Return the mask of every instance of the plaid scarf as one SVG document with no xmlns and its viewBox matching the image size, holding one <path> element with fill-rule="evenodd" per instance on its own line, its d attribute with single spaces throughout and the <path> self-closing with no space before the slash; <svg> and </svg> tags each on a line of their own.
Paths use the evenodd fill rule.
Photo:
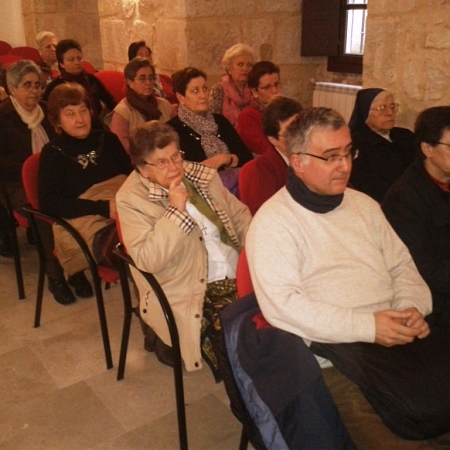
<svg viewBox="0 0 450 450">
<path fill-rule="evenodd" d="M 238 237 L 231 220 L 217 201 L 209 194 L 209 184 L 216 172 L 216 170 L 195 162 L 184 162 L 185 179 L 192 184 L 197 191 L 218 216 L 224 226 L 227 233 L 238 250 L 242 249 Z M 164 216 L 175 215 L 177 224 L 186 232 L 191 231 L 197 223 L 185 212 L 182 212 L 169 205 Z M 149 192 L 148 197 L 150 201 L 159 201 L 163 199 L 168 199 L 168 192 L 160 186 L 147 180 L 149 185 L 147 185 Z"/>
</svg>

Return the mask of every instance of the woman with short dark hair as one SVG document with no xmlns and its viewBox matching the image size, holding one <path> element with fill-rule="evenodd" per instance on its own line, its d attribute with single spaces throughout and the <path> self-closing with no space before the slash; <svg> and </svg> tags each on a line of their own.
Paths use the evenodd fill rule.
<svg viewBox="0 0 450 450">
<path fill-rule="evenodd" d="M 251 104 L 243 110 L 239 116 L 238 122 L 236 128 L 237 131 L 249 150 L 255 154 L 262 154 L 272 147 L 264 133 L 261 122 L 263 113 L 270 100 L 275 96 L 280 94 L 280 68 L 270 61 L 260 61 L 254 65 L 248 75 L 248 85 L 252 94 Z"/>
<path fill-rule="evenodd" d="M 103 103 L 108 110 L 112 111 L 116 105 L 115 100 L 98 78 L 93 75 L 86 72 L 83 65 L 83 56 L 81 46 L 77 41 L 70 39 L 65 39 L 58 42 L 55 52 L 60 72 L 60 76 L 52 81 L 47 87 L 43 96 L 43 100 L 47 101 L 53 89 L 61 84 L 70 82 L 80 84 L 86 91 L 90 99 L 92 110 L 93 125 L 97 128 L 102 128 Z"/>
<path fill-rule="evenodd" d="M 129 139 L 135 129 L 146 122 L 153 120 L 158 120 L 162 122 L 168 121 L 172 116 L 173 110 L 168 100 L 154 96 L 154 84 L 156 73 L 154 68 L 148 59 L 140 57 L 135 57 L 125 66 L 124 73 L 127 89 L 125 98 L 115 107 L 110 119 L 108 119 L 110 130 L 116 134 L 119 138 L 126 151 L 129 152 Z"/>
<path fill-rule="evenodd" d="M 231 124 L 222 114 L 213 114 L 209 109 L 209 91 L 206 81 L 207 75 L 202 71 L 193 67 L 187 67 L 172 74 L 173 89 L 180 103 L 177 116 L 168 122 L 177 132 L 180 138 L 180 147 L 185 152 L 187 160 L 199 162 L 217 170 L 224 183 L 233 193 L 237 192 L 237 180 L 238 170 L 232 170 L 240 167 L 247 162 L 252 159 L 252 155 L 248 150 Z"/>
<path fill-rule="evenodd" d="M 116 216 L 115 194 L 131 170 L 129 158 L 115 134 L 102 130 L 93 130 L 91 126 L 91 109 L 90 98 L 85 89 L 77 83 L 64 83 L 54 88 L 47 102 L 49 119 L 59 136 L 44 146 L 40 160 L 38 183 L 39 206 L 43 212 L 70 220 L 72 225 L 76 228 L 91 247 L 96 233 L 107 226 L 113 224 Z M 68 281 L 79 297 L 90 297 L 94 292 L 83 272 L 88 266 L 83 254 L 73 240 L 60 229 L 54 226 L 56 253 L 61 264 L 69 276 Z M 72 293 L 72 301 L 67 303 L 75 301 Z"/>
</svg>

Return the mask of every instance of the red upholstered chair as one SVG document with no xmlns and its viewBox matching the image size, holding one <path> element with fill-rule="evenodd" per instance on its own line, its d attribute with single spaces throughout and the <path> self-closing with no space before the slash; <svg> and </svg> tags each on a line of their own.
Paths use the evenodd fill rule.
<svg viewBox="0 0 450 450">
<path fill-rule="evenodd" d="M 5 41 L 0 40 L 0 55 L 6 55 L 11 50 L 12 46 L 8 43 Z"/>
<path fill-rule="evenodd" d="M 18 56 L 22 59 L 28 59 L 37 62 L 40 60 L 40 55 L 37 49 L 32 47 L 26 46 L 19 46 L 21 47 L 16 47 L 11 49 L 9 52 L 10 55 L 14 55 Z"/>
<path fill-rule="evenodd" d="M 125 94 L 125 81 L 123 72 L 112 70 L 102 70 L 95 73 L 95 76 L 99 79 L 115 100 L 118 103 L 124 98 Z"/>
<path fill-rule="evenodd" d="M 87 61 L 83 61 L 83 67 L 85 71 L 91 74 L 95 74 L 97 71 L 92 64 Z"/>
<path fill-rule="evenodd" d="M 259 201 L 260 195 L 257 189 L 252 180 L 253 180 L 257 170 L 256 165 L 256 160 L 252 160 L 243 165 L 239 173 L 238 186 L 239 198 L 241 202 L 248 206 L 253 216 L 258 209 L 260 205 L 261 201 Z"/>
<path fill-rule="evenodd" d="M 242 250 L 238 261 L 236 274 L 237 290 L 239 298 L 243 297 L 253 292 L 253 286 L 248 265 L 245 248 Z"/>
<path fill-rule="evenodd" d="M 23 59 L 20 56 L 8 54 L 3 54 L 1 55 L 0 56 L 0 63 L 6 68 L 8 68 L 10 65 Z"/>
<path fill-rule="evenodd" d="M 119 280 L 119 274 L 111 269 L 97 265 L 86 243 L 76 229 L 71 226 L 68 222 L 61 218 L 45 214 L 39 211 L 38 193 L 38 173 L 39 169 L 40 153 L 37 153 L 30 156 L 24 163 L 22 169 L 22 178 L 25 191 L 30 207 L 23 208 L 28 214 L 29 220 L 34 232 L 40 260 L 38 286 L 35 315 L 34 328 L 39 327 L 41 314 L 46 261 L 45 254 L 36 224 L 36 217 L 40 220 L 45 220 L 51 223 L 57 223 L 66 229 L 77 242 L 84 254 L 88 263 L 92 276 L 102 336 L 107 369 L 109 369 L 113 367 L 104 303 L 102 291 L 101 279 L 109 283 Z"/>
</svg>

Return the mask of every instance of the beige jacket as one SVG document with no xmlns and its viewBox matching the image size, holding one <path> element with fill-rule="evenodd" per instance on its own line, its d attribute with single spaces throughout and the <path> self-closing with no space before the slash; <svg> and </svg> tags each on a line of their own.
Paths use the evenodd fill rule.
<svg viewBox="0 0 450 450">
<path fill-rule="evenodd" d="M 161 285 L 171 305 L 179 331 L 182 357 L 188 372 L 202 368 L 200 346 L 200 335 L 204 297 L 207 281 L 207 254 L 202 235 L 198 227 L 187 213 L 182 213 L 169 205 L 167 198 L 158 198 L 154 190 L 163 192 L 160 188 L 133 171 L 117 194 L 116 199 L 123 240 L 127 251 L 138 267 L 154 274 Z M 223 217 L 229 219 L 229 234 L 242 248 L 251 219 L 249 209 L 225 189 L 215 170 L 199 164 L 185 162 L 185 174 L 196 173 L 201 181 L 202 188 L 213 200 Z M 140 311 L 143 318 L 166 344 L 171 345 L 169 332 L 159 304 L 154 293 L 143 277 L 135 271 L 133 275 L 140 293 Z"/>
</svg>

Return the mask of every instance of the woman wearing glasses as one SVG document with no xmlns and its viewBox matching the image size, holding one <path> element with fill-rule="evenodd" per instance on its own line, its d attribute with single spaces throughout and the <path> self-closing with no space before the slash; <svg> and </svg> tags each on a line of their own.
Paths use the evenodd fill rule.
<svg viewBox="0 0 450 450">
<path fill-rule="evenodd" d="M 280 70 L 278 66 L 268 61 L 260 61 L 254 65 L 248 75 L 248 85 L 252 94 L 251 104 L 243 110 L 239 116 L 236 129 L 242 139 L 248 148 L 252 153 L 257 155 L 265 153 L 269 149 L 273 149 L 272 145 L 264 133 L 262 126 L 262 115 L 270 100 L 275 96 L 280 94 Z"/>
<path fill-rule="evenodd" d="M 167 124 L 153 121 L 137 129 L 131 140 L 130 155 L 135 169 L 118 192 L 116 198 L 123 240 L 126 250 L 139 268 L 154 274 L 164 291 L 172 308 L 179 331 L 182 357 L 188 371 L 202 369 L 202 355 L 216 374 L 217 365 L 211 350 L 211 341 L 215 338 L 218 325 L 217 311 L 237 299 L 235 279 L 237 261 L 251 218 L 248 208 L 225 189 L 215 169 L 193 162 L 184 162 L 177 133 Z M 141 319 L 149 326 L 146 333 L 145 348 L 149 351 L 154 351 L 161 362 L 173 366 L 173 357 L 169 332 L 157 299 L 145 279 L 134 271 L 134 278 L 139 290 Z"/>
<path fill-rule="evenodd" d="M 207 76 L 203 71 L 192 67 L 187 67 L 172 74 L 173 88 L 179 102 L 178 115 L 168 122 L 178 133 L 180 140 L 180 147 L 185 152 L 187 161 L 200 162 L 218 171 L 223 182 L 231 192 L 237 193 L 237 183 L 239 168 L 248 161 L 252 159 L 252 155 L 247 148 L 230 122 L 222 114 L 213 114 L 209 108 L 209 91 L 206 80 Z"/>
<path fill-rule="evenodd" d="M 14 210 L 20 213 L 27 200 L 23 187 L 21 172 L 23 163 L 31 155 L 39 152 L 46 143 L 55 136 L 54 130 L 44 114 L 45 108 L 44 104 L 39 103 L 41 95 L 41 71 L 35 63 L 29 60 L 22 60 L 9 66 L 6 73 L 6 81 L 10 96 L 0 104 L 0 181 L 4 183 L 10 198 Z M 65 300 L 64 292 L 56 281 L 64 274 L 56 258 L 52 255 L 53 245 L 53 238 L 51 227 L 43 222 L 39 221 L 41 235 L 47 258 L 46 271 L 49 281 L 49 286 L 56 300 L 63 304 Z M 7 225 L 3 221 L 0 225 L 0 254 L 5 255 L 11 254 L 11 244 L 7 229 L 2 228 Z M 4 199 L 0 197 L 1 203 L 5 206 Z"/>
<path fill-rule="evenodd" d="M 114 109 L 110 118 L 105 121 L 109 124 L 111 131 L 118 136 L 126 151 L 129 152 L 129 140 L 130 136 L 137 127 L 148 121 L 157 120 L 164 122 L 168 121 L 171 117 L 173 108 L 168 101 L 162 98 L 156 97 L 154 91 L 155 69 L 147 58 L 135 57 L 126 66 L 124 70 L 125 81 L 127 87 L 126 96 Z"/>
<path fill-rule="evenodd" d="M 414 145 L 414 135 L 409 129 L 394 127 L 398 106 L 391 92 L 376 88 L 358 90 L 353 111 L 349 125 L 354 146 L 359 149 L 359 155 L 353 166 L 350 182 L 354 188 L 365 193 L 381 203 L 388 189 L 412 162 L 415 156 Z"/>
</svg>

